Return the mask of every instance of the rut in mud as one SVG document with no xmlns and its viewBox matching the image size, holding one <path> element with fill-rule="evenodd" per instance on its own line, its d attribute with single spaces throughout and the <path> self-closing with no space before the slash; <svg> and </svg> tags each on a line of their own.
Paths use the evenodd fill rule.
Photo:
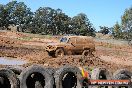
<svg viewBox="0 0 132 88">
<path fill-rule="evenodd" d="M 57 42 L 57 38 L 58 39 L 60 38 L 55 36 L 48 38 L 44 36 L 34 35 L 15 32 L 0 32 L 0 56 L 2 57 L 6 57 L 17 58 L 23 61 L 27 60 L 27 65 L 25 62 L 24 65 L 25 67 L 33 64 L 40 64 L 44 66 L 53 67 L 57 68 L 64 65 L 69 64 L 76 66 L 84 66 L 92 68 L 97 67 L 105 67 L 113 71 L 117 70 L 119 68 L 126 68 L 131 71 L 132 67 L 132 66 L 128 63 L 132 61 L 131 59 L 132 55 L 132 49 L 130 46 L 124 45 L 116 45 L 104 42 L 105 41 L 98 41 L 95 39 L 96 50 L 94 54 L 94 57 L 85 57 L 77 55 L 67 56 L 65 56 L 61 58 L 53 58 L 49 56 L 48 56 L 47 52 L 45 52 L 44 48 L 46 44 L 46 43 L 53 42 Z M 123 62 L 125 61 L 125 64 L 121 63 L 117 63 L 118 61 Z"/>
</svg>

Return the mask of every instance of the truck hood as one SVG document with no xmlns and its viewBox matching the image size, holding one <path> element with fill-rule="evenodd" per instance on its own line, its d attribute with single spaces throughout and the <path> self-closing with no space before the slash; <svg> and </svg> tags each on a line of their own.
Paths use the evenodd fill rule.
<svg viewBox="0 0 132 88">
<path fill-rule="evenodd" d="M 49 43 L 46 45 L 53 45 L 51 46 L 59 45 L 63 45 L 67 43 Z"/>
</svg>

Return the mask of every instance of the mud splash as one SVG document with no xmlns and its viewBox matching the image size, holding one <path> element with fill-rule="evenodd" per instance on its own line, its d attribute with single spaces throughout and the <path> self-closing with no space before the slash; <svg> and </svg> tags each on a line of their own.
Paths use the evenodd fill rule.
<svg viewBox="0 0 132 88">
<path fill-rule="evenodd" d="M 27 63 L 27 61 L 22 60 L 15 58 L 17 59 L 5 57 L 0 57 L 0 65 L 22 65 Z"/>
</svg>

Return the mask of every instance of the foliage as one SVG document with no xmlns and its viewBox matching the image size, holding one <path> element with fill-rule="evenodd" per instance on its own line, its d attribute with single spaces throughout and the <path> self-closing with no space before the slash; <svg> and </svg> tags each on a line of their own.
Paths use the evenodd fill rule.
<svg viewBox="0 0 132 88">
<path fill-rule="evenodd" d="M 9 23 L 9 20 L 8 22 L 9 18 L 8 13 L 6 9 L 5 10 L 5 5 L 0 5 L 0 27 L 3 27 L 3 29 L 8 27 Z"/>
<path fill-rule="evenodd" d="M 22 2 L 17 3 L 17 1 L 11 1 L 13 2 L 9 2 L 9 3 L 5 5 L 1 5 L 0 8 L 0 12 L 1 12 L 0 16 L 1 20 L 1 25 L 0 26 L 3 27 L 7 28 L 7 30 L 9 25 L 13 25 L 21 27 L 22 30 L 20 30 L 24 32 L 23 28 L 28 26 L 27 25 L 31 22 L 32 16 L 31 17 L 32 13 L 30 10 L 30 8 L 26 8 L 28 7 Z"/>
<path fill-rule="evenodd" d="M 123 35 L 121 27 L 117 21 L 116 23 L 113 27 L 113 29 L 112 33 L 115 38 L 123 38 Z"/>
<path fill-rule="evenodd" d="M 132 39 L 132 7 L 129 8 L 124 11 L 123 17 L 122 15 L 121 18 L 121 23 L 120 25 L 117 21 L 114 26 L 110 28 L 103 26 L 105 27 L 101 27 L 100 25 L 100 29 L 102 30 L 98 31 L 103 34 L 107 34 L 108 33 L 112 34 L 114 38 L 119 39 L 123 39 L 128 40 Z"/>
<path fill-rule="evenodd" d="M 73 17 L 72 20 L 72 24 L 73 34 L 82 35 L 86 35 L 95 36 L 94 32 L 95 34 L 95 30 L 91 23 L 87 17 L 84 13 L 81 13 L 79 14 L 78 15 Z"/>
<path fill-rule="evenodd" d="M 126 9 L 122 17 L 121 18 L 122 28 L 124 32 L 124 34 L 126 34 L 124 37 L 127 39 L 132 39 L 132 7 L 128 8 L 130 9 Z"/>
<path fill-rule="evenodd" d="M 86 14 L 82 13 L 78 14 L 78 15 L 73 17 L 73 18 L 70 17 L 64 13 L 63 13 L 61 9 L 56 9 L 56 10 L 49 7 L 41 7 L 34 12 L 31 12 L 30 8 L 29 8 L 22 2 L 21 2 L 14 1 L 10 2 L 5 5 L 0 5 L 0 27 L 8 29 L 10 25 L 18 26 L 19 29 L 16 31 L 27 32 L 43 34 L 55 35 L 68 34 L 86 35 L 91 36 L 95 36 L 95 29 L 90 21 L 87 17 Z"/>
<path fill-rule="evenodd" d="M 109 28 L 105 26 L 99 26 L 101 30 L 98 32 L 104 34 L 108 34 L 110 32 L 110 28 Z"/>
</svg>

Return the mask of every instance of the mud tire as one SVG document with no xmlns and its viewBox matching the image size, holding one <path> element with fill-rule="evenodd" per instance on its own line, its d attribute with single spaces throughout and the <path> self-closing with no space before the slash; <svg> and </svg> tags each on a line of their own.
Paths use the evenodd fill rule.
<svg viewBox="0 0 132 88">
<path fill-rule="evenodd" d="M 63 48 L 59 48 L 57 49 L 56 49 L 55 53 L 55 57 L 63 57 L 65 53 L 64 54 L 64 49 Z"/>
<path fill-rule="evenodd" d="M 49 56 L 55 57 L 55 52 L 47 52 Z"/>
<path fill-rule="evenodd" d="M 19 77 L 20 81 L 20 88 L 29 88 L 27 84 L 27 81 L 29 80 L 27 80 L 29 76 L 31 78 L 33 76 L 30 76 L 34 73 L 38 73 L 41 74 L 42 77 L 39 77 L 43 79 L 41 80 L 46 82 L 44 83 L 45 85 L 41 88 L 53 88 L 54 80 L 52 74 L 53 73 L 49 73 L 52 71 L 47 71 L 49 70 L 38 65 L 34 65 L 32 66 L 31 66 L 27 68 L 21 73 Z M 33 87 L 38 88 L 40 86 L 42 85 L 36 85 L 39 84 L 38 80 L 33 81 L 35 80 L 32 81 L 34 82 L 30 82 L 32 86 L 35 86 Z M 44 80 L 43 78 L 44 76 Z"/>
<path fill-rule="evenodd" d="M 54 75 L 56 87 L 57 88 L 82 88 L 79 78 L 81 78 L 81 76 L 80 72 L 81 72 L 77 67 L 67 66 L 68 65 L 64 66 L 57 70 Z M 70 82 L 70 86 L 70 87 L 69 87 L 67 82 L 68 82 L 70 81 L 66 81 L 70 79 L 66 78 L 65 76 L 66 82 L 67 83 L 65 83 L 63 84 L 62 80 L 63 80 L 65 75 L 68 73 L 70 73 L 70 72 L 74 74 L 76 77 L 76 83 L 73 84 L 75 85 L 72 85 Z M 75 87 L 71 87 L 71 84 L 72 86 L 77 86 Z M 70 80 L 71 81 L 72 80 L 73 83 L 73 79 L 71 79 Z M 65 85 L 66 84 L 66 87 Z"/>
<path fill-rule="evenodd" d="M 119 69 L 121 70 L 117 70 L 113 75 L 113 79 L 131 79 L 132 73 L 124 69 Z M 132 88 L 132 83 L 130 86 L 124 88 Z M 121 88 L 119 87 L 114 87 L 117 88 Z"/>
<path fill-rule="evenodd" d="M 84 56 L 91 56 L 92 54 L 93 53 L 89 50 L 84 50 L 82 54 Z"/>
<path fill-rule="evenodd" d="M 0 83 L 0 88 L 19 88 L 19 82 L 14 72 L 11 70 L 5 68 L 1 68 L 3 69 L 0 69 L 0 73 L 1 81 L 3 83 Z M 6 84 L 3 85 L 4 82 Z M 6 80 L 5 78 L 6 76 Z"/>
</svg>

